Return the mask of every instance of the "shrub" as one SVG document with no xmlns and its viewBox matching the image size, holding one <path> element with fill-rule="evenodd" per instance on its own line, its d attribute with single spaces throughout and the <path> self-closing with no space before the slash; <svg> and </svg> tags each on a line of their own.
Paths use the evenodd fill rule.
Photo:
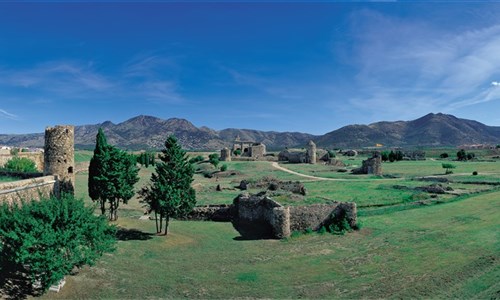
<svg viewBox="0 0 500 300">
<path fill-rule="evenodd" d="M 475 158 L 475 154 L 473 153 L 468 153 L 467 156 L 467 160 L 471 160 Z"/>
<path fill-rule="evenodd" d="M 27 158 L 23 157 L 21 158 L 16 156 L 11 159 L 5 164 L 4 168 L 9 171 L 18 172 L 30 173 L 37 172 L 35 162 Z"/>
<path fill-rule="evenodd" d="M 332 150 L 328 150 L 328 154 L 329 158 L 335 158 L 336 157 L 336 153 Z"/>
<path fill-rule="evenodd" d="M 321 234 L 323 234 L 327 232 L 326 228 L 327 227 L 323 226 L 322 227 L 318 229 L 318 233 Z"/>
<path fill-rule="evenodd" d="M 227 171 L 228 168 L 226 164 L 223 164 L 220 169 L 220 171 L 225 172 L 223 171 Z"/>
<path fill-rule="evenodd" d="M 305 230 L 305 234 L 310 234 L 314 232 L 311 228 L 306 228 Z"/>
<path fill-rule="evenodd" d="M 198 163 L 204 161 L 204 160 L 203 156 L 199 155 L 195 157 L 194 157 L 189 160 L 189 163 L 193 164 Z"/>
<path fill-rule="evenodd" d="M 219 155 L 216 153 L 214 153 L 209 155 L 209 161 L 216 169 L 220 161 L 219 160 Z"/>
<path fill-rule="evenodd" d="M 497 144 L 496 147 L 496 149 L 500 149 L 500 144 Z"/>
<path fill-rule="evenodd" d="M 19 204 L 8 205 L 4 203 L 0 207 L 0 244 L 4 244 L 1 250 L 2 263 L 14 266 L 17 271 L 25 274 L 32 283 L 39 282 L 43 291 L 70 273 L 74 266 L 79 267 L 87 264 L 91 265 L 105 252 L 112 251 L 115 241 L 115 228 L 108 225 L 107 221 L 104 216 L 98 217 L 93 214 L 94 207 L 85 207 L 83 201 L 75 199 L 72 195 L 67 194 L 58 199 L 54 197 L 37 201 L 23 201 Z"/>
<path fill-rule="evenodd" d="M 467 159 L 467 155 L 464 149 L 462 149 L 457 152 L 457 160 L 462 161 Z"/>
<path fill-rule="evenodd" d="M 345 214 L 338 216 L 332 213 L 330 216 L 329 224 L 326 226 L 328 231 L 333 234 L 338 235 L 343 235 L 348 231 L 352 229 L 349 223 Z"/>
<path fill-rule="evenodd" d="M 241 149 L 235 149 L 233 152 L 234 155 L 237 156 L 241 155 Z"/>
<path fill-rule="evenodd" d="M 442 159 L 447 158 L 449 157 L 449 154 L 447 153 L 442 153 L 441 155 L 440 153 L 440 158 L 444 158 Z"/>
<path fill-rule="evenodd" d="M 472 175 L 476 176 L 477 174 L 478 176 L 478 172 L 477 171 L 473 171 Z"/>
</svg>

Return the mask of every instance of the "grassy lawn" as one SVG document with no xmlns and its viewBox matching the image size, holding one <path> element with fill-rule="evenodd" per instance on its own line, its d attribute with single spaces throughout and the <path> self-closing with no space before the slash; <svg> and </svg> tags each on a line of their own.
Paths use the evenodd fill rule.
<svg viewBox="0 0 500 300">
<path fill-rule="evenodd" d="M 154 221 L 138 219 L 144 211 L 137 198 L 120 207 L 117 225 L 124 229 L 115 252 L 104 256 L 95 266 L 83 268 L 77 275 L 67 277 L 67 284 L 59 294 L 48 292 L 42 299 L 109 298 L 113 299 L 162 298 L 399 298 L 498 298 L 500 289 L 500 201 L 500 191 L 494 186 L 474 184 L 449 183 L 455 191 L 480 192 L 475 195 L 462 195 L 457 201 L 396 212 L 388 210 L 380 214 L 359 216 L 363 229 L 342 236 L 311 234 L 303 235 L 283 241 L 273 240 L 240 240 L 238 232 L 228 223 L 179 221 L 171 221 L 169 237 L 155 236 Z M 196 173 L 194 184 L 197 194 L 198 204 L 229 203 L 240 191 L 234 188 L 242 179 L 253 180 L 268 176 L 284 180 L 301 180 L 309 191 L 302 201 L 278 199 L 288 205 L 324 202 L 330 200 L 355 201 L 362 212 L 364 206 L 377 205 L 403 204 L 413 200 L 418 193 L 410 188 L 431 184 L 413 180 L 413 177 L 444 173 L 440 161 L 427 160 L 419 162 L 405 161 L 383 165 L 384 173 L 397 174 L 402 178 L 391 179 L 362 176 L 352 180 L 336 181 L 313 181 L 275 169 L 267 162 L 228 162 L 228 175 L 208 178 Z M 460 162 L 449 179 L 499 181 L 499 162 Z M 316 176 L 328 173 L 327 167 L 319 165 L 285 165 L 300 173 Z M 87 194 L 87 172 L 76 174 L 76 194 L 90 203 Z M 148 182 L 153 167 L 140 169 L 139 188 Z M 437 199 L 455 199 L 453 195 L 439 195 Z M 222 192 L 214 191 L 217 184 L 223 188 Z M 479 176 L 472 176 L 472 170 L 478 170 Z M 349 178 L 350 174 L 340 174 Z"/>
<path fill-rule="evenodd" d="M 118 225 L 140 231 L 139 238 L 118 242 L 117 251 L 104 256 L 95 267 L 83 269 L 78 275 L 67 278 L 67 285 L 59 294 L 49 293 L 41 298 L 52 299 L 83 298 L 285 298 L 472 298 L 489 298 L 498 297 L 500 269 L 499 202 L 500 192 L 495 192 L 448 204 L 378 216 L 362 218 L 364 229 L 341 236 L 310 234 L 284 241 L 268 240 L 242 241 L 234 238 L 239 236 L 229 223 L 173 221 L 167 238 L 147 234 L 154 232 L 154 221 L 141 221 L 132 216 L 119 218 Z"/>
</svg>

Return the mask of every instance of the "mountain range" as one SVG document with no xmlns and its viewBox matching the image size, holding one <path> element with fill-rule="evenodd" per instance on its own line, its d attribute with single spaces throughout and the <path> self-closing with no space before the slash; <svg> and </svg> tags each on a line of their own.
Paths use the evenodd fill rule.
<svg viewBox="0 0 500 300">
<path fill-rule="evenodd" d="M 75 126 L 75 147 L 82 149 L 93 149 L 95 142 L 95 137 L 99 128 L 103 128 L 109 143 L 124 149 L 132 150 L 162 148 L 167 135 L 174 134 L 185 149 L 195 150 L 215 150 L 231 146 L 236 136 L 245 141 L 263 142 L 269 149 L 282 149 L 286 147 L 303 147 L 310 140 L 315 141 L 318 147 L 329 148 L 358 148 L 382 144 L 389 147 L 407 147 L 424 146 L 437 147 L 484 143 L 491 144 L 500 144 L 500 127 L 488 126 L 476 121 L 463 119 L 450 115 L 439 113 L 431 113 L 412 121 L 379 122 L 366 125 L 349 125 L 322 135 L 312 135 L 308 133 L 264 131 L 245 129 L 226 129 L 218 131 L 205 127 L 197 127 L 187 120 L 183 119 L 173 118 L 166 120 L 150 116 L 138 116 L 118 124 L 107 121 L 100 124 Z M 42 147 L 44 142 L 43 133 L 14 135 L 0 134 L 0 144 L 30 147 Z"/>
</svg>

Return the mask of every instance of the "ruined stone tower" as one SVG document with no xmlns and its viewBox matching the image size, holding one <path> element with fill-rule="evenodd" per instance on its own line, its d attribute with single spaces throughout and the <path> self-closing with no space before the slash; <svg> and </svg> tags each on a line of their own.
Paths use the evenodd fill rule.
<svg viewBox="0 0 500 300">
<path fill-rule="evenodd" d="M 231 152 L 229 148 L 226 147 L 221 150 L 220 160 L 223 161 L 231 161 Z"/>
<path fill-rule="evenodd" d="M 315 143 L 311 140 L 310 140 L 307 146 L 306 158 L 306 162 L 311 164 L 315 164 L 316 162 L 316 147 Z"/>
<path fill-rule="evenodd" d="M 57 193 L 64 192 L 74 193 L 75 176 L 74 171 L 74 126 L 63 126 L 59 125 L 54 127 L 47 127 L 45 131 L 44 167 L 44 175 L 56 175 L 59 184 Z"/>
</svg>

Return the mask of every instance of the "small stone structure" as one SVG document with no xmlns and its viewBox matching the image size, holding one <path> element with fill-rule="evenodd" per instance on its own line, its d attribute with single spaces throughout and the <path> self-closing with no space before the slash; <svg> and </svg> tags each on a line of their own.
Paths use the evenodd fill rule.
<svg viewBox="0 0 500 300">
<path fill-rule="evenodd" d="M 220 160 L 223 161 L 231 161 L 231 152 L 229 148 L 226 147 L 221 150 Z"/>
<path fill-rule="evenodd" d="M 318 152 L 320 152 L 320 156 L 321 158 L 328 152 L 324 150 L 316 148 L 316 145 L 311 139 L 306 146 L 306 151 L 296 151 L 298 150 L 293 151 L 288 149 L 281 151 L 278 155 L 278 161 L 285 161 L 289 163 L 305 163 L 314 164 L 317 162 Z"/>
<path fill-rule="evenodd" d="M 54 127 L 47 127 L 45 131 L 45 145 L 44 158 L 45 162 L 44 173 L 46 175 L 56 175 L 59 182 L 59 187 L 61 191 L 73 193 L 74 191 L 75 176 L 74 169 L 74 126 L 63 126 L 59 125 Z"/>
<path fill-rule="evenodd" d="M 285 161 L 289 163 L 306 163 L 307 161 L 307 156 L 305 152 L 291 151 L 287 149 L 282 151 L 281 151 L 278 156 L 278 160 L 281 161 Z"/>
<path fill-rule="evenodd" d="M 346 218 L 350 225 L 353 229 L 357 224 L 357 211 L 355 203 L 345 202 L 336 202 L 332 204 L 321 204 L 302 206 L 284 206 L 268 197 L 265 192 L 253 195 L 246 193 L 238 195 L 234 200 L 232 205 L 215 205 L 195 207 L 191 213 L 182 220 L 215 221 L 232 222 L 236 230 L 241 234 L 243 238 L 285 238 L 290 236 L 292 231 L 303 231 L 307 229 L 317 230 L 324 226 L 328 226 L 335 219 Z"/>
<path fill-rule="evenodd" d="M 290 228 L 290 217 L 289 208 L 283 206 L 266 196 L 244 194 L 240 194 L 233 202 L 234 210 L 234 214 L 232 217 L 232 223 L 236 230 L 245 238 L 284 238 L 289 237 L 291 233 Z"/>
<path fill-rule="evenodd" d="M 307 150 L 306 153 L 306 162 L 310 164 L 315 164 L 316 162 L 316 145 L 311 139 L 308 144 Z"/>
<path fill-rule="evenodd" d="M 352 172 L 354 174 L 365 174 L 382 175 L 382 165 L 381 167 L 382 162 L 381 155 L 379 152 L 375 152 L 371 158 L 362 161 L 362 165 L 361 168 L 353 169 Z"/>
<path fill-rule="evenodd" d="M 240 136 L 238 136 L 233 143 L 232 152 L 239 149 L 241 152 L 241 157 L 248 157 L 256 160 L 265 158 L 266 153 L 266 146 L 262 143 L 260 143 L 252 141 L 241 141 L 239 137 Z"/>
</svg>

